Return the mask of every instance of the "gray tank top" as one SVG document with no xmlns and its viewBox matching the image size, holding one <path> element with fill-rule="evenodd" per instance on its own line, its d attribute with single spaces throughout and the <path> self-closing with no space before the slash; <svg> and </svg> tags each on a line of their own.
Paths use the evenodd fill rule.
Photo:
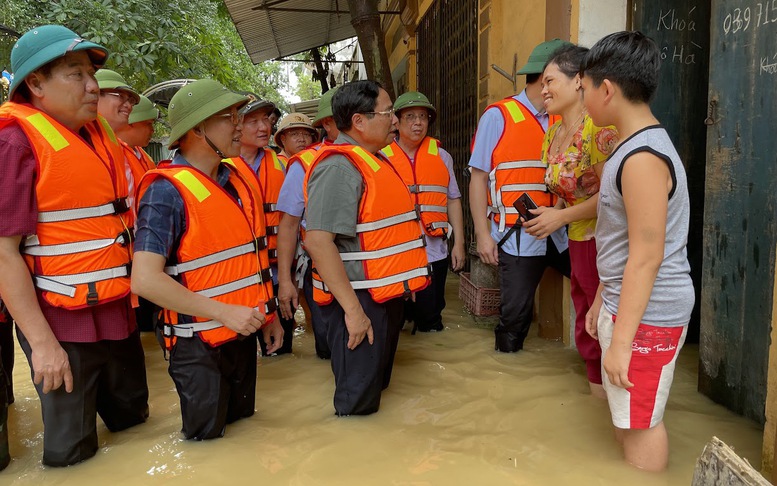
<svg viewBox="0 0 777 486">
<path fill-rule="evenodd" d="M 627 220 L 621 189 L 621 177 L 624 161 L 635 153 L 647 151 L 665 160 L 669 167 L 673 182 L 672 189 L 669 195 L 664 256 L 655 281 L 649 301 L 641 322 L 645 324 L 664 327 L 684 326 L 689 322 L 695 298 L 686 249 L 689 226 L 690 207 L 686 175 L 680 159 L 665 129 L 660 126 L 651 126 L 643 129 L 621 143 L 605 164 L 600 186 L 596 232 L 597 264 L 600 280 L 603 285 L 603 304 L 610 313 L 617 315 L 624 271 L 629 252 Z"/>
</svg>

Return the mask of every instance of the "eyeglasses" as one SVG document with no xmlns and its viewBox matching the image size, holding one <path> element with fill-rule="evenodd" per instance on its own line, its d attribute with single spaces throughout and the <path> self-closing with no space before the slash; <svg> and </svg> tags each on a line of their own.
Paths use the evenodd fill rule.
<svg viewBox="0 0 777 486">
<path fill-rule="evenodd" d="M 235 126 L 239 125 L 243 122 L 244 118 L 244 114 L 238 112 L 233 110 L 232 112 L 226 113 L 221 114 L 213 115 L 214 118 L 230 118 L 231 123 Z"/>
<path fill-rule="evenodd" d="M 392 107 L 391 109 L 385 111 L 381 111 L 363 112 L 363 114 L 372 115 L 377 115 L 388 116 L 390 117 L 394 115 L 395 111 Z"/>
<path fill-rule="evenodd" d="M 137 104 L 136 98 L 125 93 L 119 92 L 108 91 L 104 91 L 100 93 L 103 95 L 107 95 L 119 98 L 122 105 L 123 104 L 128 103 L 133 106 Z"/>
<path fill-rule="evenodd" d="M 426 113 L 414 114 L 416 113 L 406 113 L 401 117 L 403 121 L 408 122 L 414 122 L 417 120 L 423 122 L 429 120 L 430 116 Z"/>
</svg>

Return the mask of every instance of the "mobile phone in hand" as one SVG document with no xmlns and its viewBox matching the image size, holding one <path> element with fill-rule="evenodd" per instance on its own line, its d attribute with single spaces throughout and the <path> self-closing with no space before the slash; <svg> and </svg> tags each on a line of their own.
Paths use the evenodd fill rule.
<svg viewBox="0 0 777 486">
<path fill-rule="evenodd" d="M 515 201 L 513 205 L 522 219 L 525 221 L 529 221 L 537 216 L 529 211 L 529 209 L 537 209 L 538 207 L 531 197 L 526 193 L 522 193 Z"/>
</svg>

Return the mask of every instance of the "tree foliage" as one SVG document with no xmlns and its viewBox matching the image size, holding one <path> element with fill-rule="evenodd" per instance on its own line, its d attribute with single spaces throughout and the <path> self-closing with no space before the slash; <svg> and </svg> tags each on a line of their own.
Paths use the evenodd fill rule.
<svg viewBox="0 0 777 486">
<path fill-rule="evenodd" d="M 4 0 L 4 6 L 0 14 L 0 22 L 22 33 L 35 26 L 51 23 L 65 25 L 86 38 L 106 46 L 112 53 L 106 67 L 117 71 L 139 90 L 168 79 L 210 77 L 221 82 L 232 89 L 250 91 L 286 106 L 277 88 L 286 81 L 278 63 L 270 62 L 253 65 L 248 56 L 223 3 L 217 0 L 177 0 L 153 1 L 120 0 Z M 14 41 L 0 39 L 0 63 L 10 66 L 10 47 Z"/>
</svg>

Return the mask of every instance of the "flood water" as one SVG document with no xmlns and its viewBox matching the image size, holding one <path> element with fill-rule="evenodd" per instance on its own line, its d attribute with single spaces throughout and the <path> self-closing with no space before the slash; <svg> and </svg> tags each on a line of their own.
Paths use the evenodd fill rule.
<svg viewBox="0 0 777 486">
<path fill-rule="evenodd" d="M 147 423 L 113 435 L 97 419 L 101 447 L 95 458 L 66 469 L 43 468 L 40 463 L 42 452 L 42 426 L 38 399 L 31 384 L 28 365 L 18 346 L 15 371 L 16 401 L 9 410 L 12 463 L 0 476 L 0 484 L 11 485 L 247 484 L 284 485 L 690 485 L 696 459 L 711 436 L 716 435 L 759 468 L 762 428 L 719 407 L 696 391 L 698 347 L 692 344 L 682 350 L 665 419 L 670 437 L 670 461 L 668 471 L 659 475 L 640 472 L 625 465 L 613 437 L 606 403 L 589 395 L 583 362 L 561 343 L 532 338 L 518 354 L 500 354 L 493 351 L 493 331 L 466 314 L 457 296 L 458 278 L 449 275 L 444 333 L 410 335 L 409 329 L 402 332 L 390 388 L 384 391 L 380 412 L 371 416 L 337 418 L 332 408 L 333 377 L 328 361 L 319 360 L 314 353 L 312 332 L 297 333 L 293 354 L 259 360 L 256 415 L 228 426 L 224 439 L 198 443 L 181 440 L 178 398 L 157 343 L 150 333 L 143 334 L 150 391 L 150 417 Z"/>
</svg>

